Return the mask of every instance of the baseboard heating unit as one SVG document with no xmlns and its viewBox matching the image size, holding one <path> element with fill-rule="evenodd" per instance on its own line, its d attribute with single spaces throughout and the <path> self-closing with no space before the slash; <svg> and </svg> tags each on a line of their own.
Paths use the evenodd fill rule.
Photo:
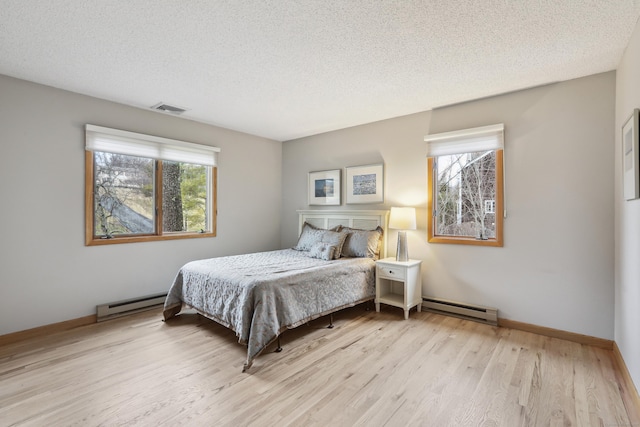
<svg viewBox="0 0 640 427">
<path fill-rule="evenodd" d="M 497 326 L 497 308 L 492 308 L 467 304 L 453 301 L 436 298 L 423 298 L 422 304 L 422 308 L 428 311 L 452 316 Z"/>
<path fill-rule="evenodd" d="M 164 304 L 167 294 L 167 293 L 151 295 L 125 300 L 108 303 L 97 306 L 97 320 L 98 322 L 115 318 L 155 308 Z"/>
</svg>

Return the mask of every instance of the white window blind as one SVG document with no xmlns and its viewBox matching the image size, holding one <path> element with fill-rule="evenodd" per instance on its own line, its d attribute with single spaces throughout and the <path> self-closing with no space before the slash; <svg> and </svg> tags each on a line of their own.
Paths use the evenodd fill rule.
<svg viewBox="0 0 640 427">
<path fill-rule="evenodd" d="M 465 153 L 493 150 L 504 150 L 504 124 L 501 123 L 492 125 L 428 135 L 424 139 L 427 144 L 427 157 L 433 157 Z M 506 201 L 506 170 L 504 156 L 503 158 L 503 189 L 504 193 L 503 200 L 504 205 L 503 216 L 507 218 Z"/>
<path fill-rule="evenodd" d="M 156 159 L 211 166 L 217 166 L 217 155 L 220 149 L 215 147 L 131 132 L 87 124 L 85 128 L 86 136 L 86 150 L 104 152 Z"/>
<path fill-rule="evenodd" d="M 462 130 L 426 135 L 425 140 L 427 143 L 427 156 L 432 157 L 464 153 L 503 149 L 504 147 L 504 137 L 503 139 L 504 128 L 503 124 L 492 125 Z"/>
</svg>

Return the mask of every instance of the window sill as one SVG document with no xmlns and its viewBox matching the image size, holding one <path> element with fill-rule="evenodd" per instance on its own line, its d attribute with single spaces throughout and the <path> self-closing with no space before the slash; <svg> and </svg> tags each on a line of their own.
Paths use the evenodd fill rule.
<svg viewBox="0 0 640 427">
<path fill-rule="evenodd" d="M 110 238 L 90 238 L 85 243 L 86 246 L 97 246 L 115 244 L 145 242 L 169 240 L 189 239 L 198 238 L 216 237 L 216 232 L 210 232 L 202 233 L 198 232 L 196 233 L 174 233 L 162 235 L 129 236 L 116 237 Z"/>
<path fill-rule="evenodd" d="M 464 245 L 484 246 L 497 247 L 502 247 L 504 243 L 500 240 L 495 238 L 491 239 L 482 240 L 474 238 L 466 237 L 442 236 L 434 236 L 428 238 L 428 242 L 431 243 L 459 244 Z"/>
</svg>

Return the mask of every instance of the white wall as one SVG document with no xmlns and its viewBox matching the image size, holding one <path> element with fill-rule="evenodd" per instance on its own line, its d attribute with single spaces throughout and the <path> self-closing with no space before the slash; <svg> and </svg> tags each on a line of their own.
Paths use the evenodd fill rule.
<svg viewBox="0 0 640 427">
<path fill-rule="evenodd" d="M 616 92 L 615 161 L 615 277 L 615 339 L 636 386 L 640 390 L 640 200 L 625 201 L 623 196 L 622 171 L 621 128 L 635 108 L 640 108 L 640 50 L 640 26 L 638 24 L 627 47 L 617 71 Z"/>
<path fill-rule="evenodd" d="M 93 314 L 97 304 L 166 291 L 180 266 L 190 260 L 237 253 L 276 249 L 280 247 L 281 143 L 151 111 L 129 107 L 7 77 L 0 76 L 0 274 L 0 335 Z M 84 247 L 84 127 L 87 123 L 217 146 L 222 149 L 218 171 L 218 237 L 210 238 Z"/>
<path fill-rule="evenodd" d="M 289 225 L 296 220 L 295 209 L 307 209 L 307 172 L 378 163 L 385 164 L 385 204 L 381 206 L 341 205 L 341 209 L 362 209 L 409 205 L 418 207 L 418 230 L 408 233 L 410 257 L 423 260 L 423 294 L 499 308 L 499 317 L 609 339 L 614 336 L 613 237 L 613 157 L 615 72 L 593 76 L 518 92 L 286 142 L 283 146 L 283 216 L 282 241 L 284 246 L 294 246 L 297 237 Z M 496 123 L 505 123 L 506 197 L 508 217 L 505 221 L 504 248 L 496 248 L 426 243 L 426 146 L 423 139 L 426 134 L 468 128 Z M 390 232 L 390 256 L 395 252 L 396 233 Z"/>
</svg>

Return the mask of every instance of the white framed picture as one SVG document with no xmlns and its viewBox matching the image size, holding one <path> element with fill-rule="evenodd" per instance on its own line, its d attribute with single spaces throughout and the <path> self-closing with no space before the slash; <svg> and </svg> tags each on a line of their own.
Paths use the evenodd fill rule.
<svg viewBox="0 0 640 427">
<path fill-rule="evenodd" d="M 624 196 L 625 200 L 633 200 L 639 197 L 639 169 L 638 165 L 639 155 L 639 141 L 638 134 L 639 110 L 635 108 L 632 114 L 622 127 L 622 141 L 623 163 L 623 178 Z"/>
<path fill-rule="evenodd" d="M 378 164 L 374 165 L 370 165 L 350 167 L 346 167 L 346 204 L 367 204 L 384 203 L 384 197 L 383 191 L 384 185 L 383 164 Z"/>
<path fill-rule="evenodd" d="M 308 177 L 308 205 L 341 205 L 341 169 L 333 170 L 309 172 Z"/>
</svg>

